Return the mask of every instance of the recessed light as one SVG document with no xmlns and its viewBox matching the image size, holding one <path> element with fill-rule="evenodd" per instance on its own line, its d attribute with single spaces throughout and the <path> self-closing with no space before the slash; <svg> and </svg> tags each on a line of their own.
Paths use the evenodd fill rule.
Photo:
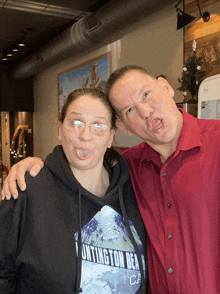
<svg viewBox="0 0 220 294">
<path fill-rule="evenodd" d="M 14 56 L 10 53 L 6 55 L 9 57 Z"/>
<path fill-rule="evenodd" d="M 9 60 L 5 57 L 1 59 L 4 61 Z"/>
<path fill-rule="evenodd" d="M 16 48 L 11 50 L 14 52 L 16 52 L 20 51 Z"/>
<path fill-rule="evenodd" d="M 26 45 L 23 43 L 19 43 L 18 46 L 23 47 Z"/>
</svg>

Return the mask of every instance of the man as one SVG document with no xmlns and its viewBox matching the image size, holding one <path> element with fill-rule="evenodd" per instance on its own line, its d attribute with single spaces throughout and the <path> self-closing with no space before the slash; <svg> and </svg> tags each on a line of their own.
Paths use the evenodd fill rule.
<svg viewBox="0 0 220 294">
<path fill-rule="evenodd" d="M 126 150 L 123 154 L 131 170 L 132 181 L 140 211 L 148 233 L 147 243 L 150 289 L 152 294 L 187 294 L 191 293 L 202 294 L 215 294 L 220 293 L 220 256 L 219 252 L 220 230 L 220 174 L 218 170 L 220 163 L 220 121 L 199 120 L 184 112 L 177 109 L 173 98 L 174 92 L 167 80 L 161 77 L 155 79 L 147 74 L 146 70 L 137 66 L 127 66 L 116 71 L 111 75 L 107 83 L 107 93 L 111 102 L 118 114 L 118 127 L 129 135 L 136 134 L 145 141 L 137 146 Z M 18 177 L 21 184 L 21 176 L 17 177 L 15 170 L 9 182 Z M 11 190 L 15 194 L 15 187 Z M 27 162 L 28 168 L 32 165 Z M 9 193 L 6 187 L 5 194 Z"/>
</svg>

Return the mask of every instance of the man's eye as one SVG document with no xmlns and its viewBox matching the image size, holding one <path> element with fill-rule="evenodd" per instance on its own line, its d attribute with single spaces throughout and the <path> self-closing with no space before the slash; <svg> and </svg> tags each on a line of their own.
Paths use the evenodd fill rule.
<svg viewBox="0 0 220 294">
<path fill-rule="evenodd" d="M 134 108 L 130 108 L 126 111 L 126 115 L 129 115 L 133 109 Z"/>
<path fill-rule="evenodd" d="M 144 100 L 149 94 L 149 92 L 145 92 L 143 96 Z"/>
</svg>

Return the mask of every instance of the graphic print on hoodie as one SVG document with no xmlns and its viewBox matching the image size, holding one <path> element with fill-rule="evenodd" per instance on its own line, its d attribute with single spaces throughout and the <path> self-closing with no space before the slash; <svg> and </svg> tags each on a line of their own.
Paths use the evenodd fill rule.
<svg viewBox="0 0 220 294">
<path fill-rule="evenodd" d="M 139 289 L 141 282 L 141 278 L 139 265 L 136 253 L 131 241 L 122 216 L 109 206 L 105 205 L 81 230 L 82 246 L 82 266 L 81 287 L 84 294 L 95 294 L 100 293 L 105 294 L 116 293 L 125 294 L 134 293 Z M 140 239 L 131 221 L 128 222 L 141 255 L 143 266 L 145 268 L 143 251 L 143 247 Z M 78 248 L 78 233 L 75 232 L 76 248 Z M 145 270 L 144 275 L 146 276 Z"/>
</svg>

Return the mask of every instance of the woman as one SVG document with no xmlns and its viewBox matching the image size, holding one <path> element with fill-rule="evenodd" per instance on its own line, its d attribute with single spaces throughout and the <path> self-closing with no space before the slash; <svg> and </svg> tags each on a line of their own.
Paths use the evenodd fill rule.
<svg viewBox="0 0 220 294">
<path fill-rule="evenodd" d="M 115 113 L 105 95 L 97 89 L 83 89 L 74 90 L 69 96 L 62 110 L 59 125 L 59 137 L 63 146 L 56 146 L 51 154 L 47 156 L 44 167 L 37 177 L 33 178 L 26 174 L 27 190 L 19 192 L 18 200 L 0 201 L 0 269 L 0 294 L 11 293 L 40 293 L 78 293 L 99 294 L 116 293 L 120 294 L 137 293 L 146 293 L 146 273 L 145 230 L 137 206 L 130 179 L 128 167 L 124 159 L 112 151 L 111 146 L 115 132 Z"/>
</svg>

